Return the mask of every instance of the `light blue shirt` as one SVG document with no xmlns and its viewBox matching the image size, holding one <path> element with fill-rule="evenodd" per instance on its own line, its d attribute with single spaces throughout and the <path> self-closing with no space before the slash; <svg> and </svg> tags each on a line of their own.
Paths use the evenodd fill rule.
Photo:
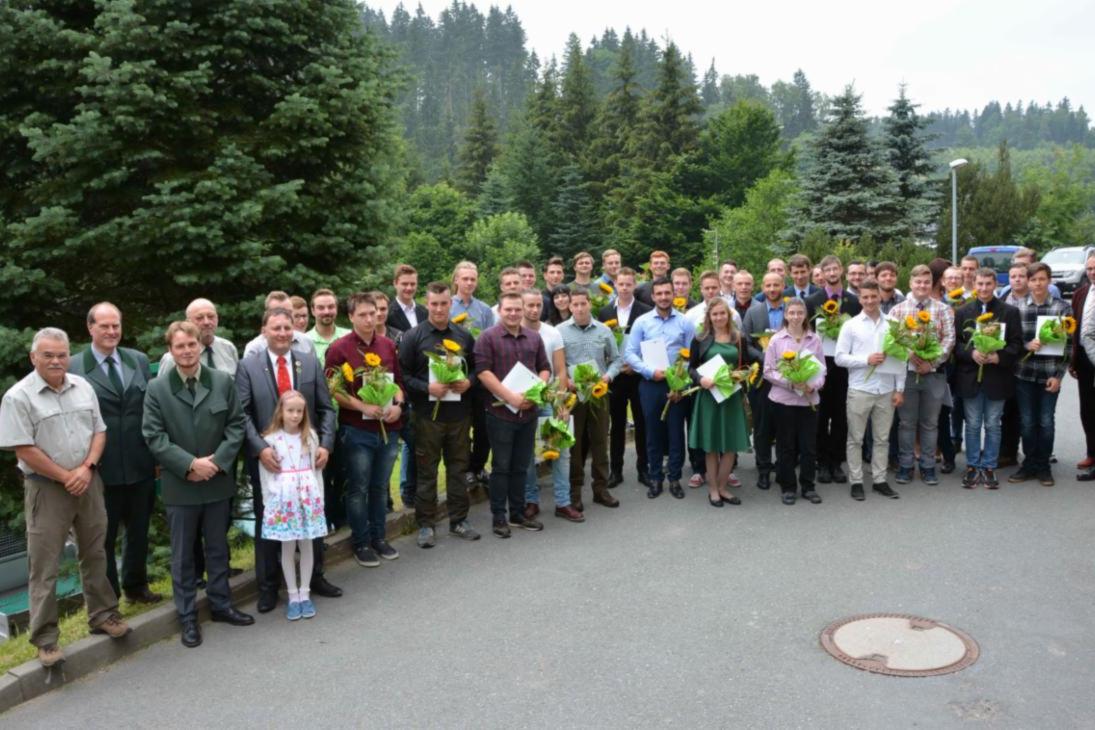
<svg viewBox="0 0 1095 730">
<path fill-rule="evenodd" d="M 694 337 L 695 325 L 675 309 L 671 310 L 668 317 L 663 319 L 655 309 L 637 318 L 632 326 L 630 333 L 626 341 L 624 359 L 633 370 L 647 379 L 653 379 L 654 370 L 647 365 L 642 359 L 640 343 L 646 340 L 662 339 L 666 345 L 669 364 L 674 363 L 680 350 L 689 347 Z"/>
<path fill-rule="evenodd" d="M 495 314 L 489 305 L 473 296 L 469 305 L 465 305 L 460 297 L 453 296 L 450 320 L 466 312 L 471 323 L 482 331 L 494 325 L 496 321 Z"/>
<path fill-rule="evenodd" d="M 767 310 L 769 329 L 774 331 L 779 329 L 782 325 L 784 312 L 784 306 L 781 300 L 779 307 L 773 307 L 769 301 L 765 298 L 765 303 Z"/>
<path fill-rule="evenodd" d="M 132 379 L 133 371 L 124 364 L 117 350 L 110 356 L 100 352 L 92 345 L 91 350 L 99 366 L 105 375 L 109 378 L 110 372 L 110 367 L 106 359 L 111 356 L 117 364 L 123 387 Z"/>
</svg>

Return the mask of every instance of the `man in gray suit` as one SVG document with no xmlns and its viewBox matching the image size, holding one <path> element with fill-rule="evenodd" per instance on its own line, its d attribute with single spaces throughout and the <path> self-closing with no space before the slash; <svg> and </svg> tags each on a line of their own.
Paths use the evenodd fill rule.
<svg viewBox="0 0 1095 730">
<path fill-rule="evenodd" d="M 105 542 L 107 578 L 119 598 L 123 590 L 129 602 L 158 603 L 163 597 L 148 588 L 147 566 L 149 525 L 155 502 L 155 463 L 141 432 L 145 391 L 151 379 L 149 360 L 143 352 L 118 346 L 122 336 L 122 316 L 117 307 L 107 301 L 92 306 L 86 318 L 92 345 L 71 359 L 68 372 L 85 377 L 95 391 L 103 420 L 107 427 L 107 440 L 99 465 L 99 472 L 103 481 L 107 524 Z M 115 545 L 121 525 L 126 529 L 120 584 L 115 555 Z"/>
<path fill-rule="evenodd" d="M 280 569 L 280 543 L 261 536 L 264 508 L 259 479 L 259 463 L 272 472 L 280 469 L 275 452 L 261 435 L 269 427 L 282 392 L 291 389 L 301 392 L 307 404 L 309 421 L 316 431 L 320 446 L 317 452 L 316 467 L 324 468 L 334 444 L 336 416 L 321 365 L 314 354 L 296 352 L 291 349 L 293 332 L 291 310 L 274 307 L 264 313 L 262 332 L 267 347 L 242 360 L 236 374 L 236 384 L 241 406 L 245 416 L 245 440 L 248 470 L 251 480 L 256 529 L 255 541 L 256 575 L 259 586 L 258 611 L 264 614 L 277 606 Z M 315 563 L 310 581 L 312 594 L 338 598 L 343 592 L 327 581 L 323 574 L 323 557 L 324 541 L 321 537 L 314 540 Z"/>
<path fill-rule="evenodd" d="M 236 490 L 235 461 L 245 436 L 244 417 L 233 378 L 219 370 L 201 365 L 200 331 L 192 322 L 176 321 L 169 326 L 165 338 L 175 365 L 169 374 L 150 383 L 146 393 L 142 433 L 156 461 L 161 465 L 162 495 L 171 532 L 173 595 L 182 628 L 182 643 L 189 648 L 202 643 L 197 614 L 194 545 L 200 535 L 205 541 L 205 558 L 212 620 L 237 625 L 252 625 L 254 618 L 232 607 L 228 580 L 229 550 L 226 534 L 231 515 L 230 501 Z"/>
<path fill-rule="evenodd" d="M 764 354 L 760 339 L 764 332 L 777 330 L 782 326 L 784 309 L 784 280 L 782 274 L 770 272 L 764 276 L 762 287 L 763 301 L 755 302 L 745 314 L 742 325 L 751 356 L 757 361 L 763 362 Z M 754 433 L 754 450 L 758 472 L 757 488 L 768 489 L 770 484 L 770 473 L 775 469 L 772 457 L 772 446 L 775 436 L 769 397 L 770 383 L 762 379 L 759 386 L 751 389 L 748 394 L 752 413 Z"/>
</svg>

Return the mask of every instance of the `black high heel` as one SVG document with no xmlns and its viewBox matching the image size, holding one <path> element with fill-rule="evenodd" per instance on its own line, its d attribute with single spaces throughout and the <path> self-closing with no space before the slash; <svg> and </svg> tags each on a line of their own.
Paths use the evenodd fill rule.
<svg viewBox="0 0 1095 730">
<path fill-rule="evenodd" d="M 721 497 L 716 501 L 715 499 L 709 496 L 709 504 L 713 507 L 721 508 L 725 505 Z"/>
</svg>

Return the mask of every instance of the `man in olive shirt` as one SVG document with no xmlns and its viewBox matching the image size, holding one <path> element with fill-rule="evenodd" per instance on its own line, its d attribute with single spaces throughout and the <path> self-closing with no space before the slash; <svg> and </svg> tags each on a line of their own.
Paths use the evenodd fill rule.
<svg viewBox="0 0 1095 730">
<path fill-rule="evenodd" d="M 65 331 L 46 327 L 34 335 L 30 357 L 34 370 L 6 392 L 0 407 L 0 448 L 14 451 L 24 478 L 29 574 L 30 622 L 29 641 L 38 648 L 38 658 L 46 668 L 65 660 L 58 644 L 60 634 L 55 590 L 59 559 L 70 529 L 75 532 L 80 560 L 80 572 L 90 631 L 120 639 L 131 630 L 118 613 L 118 599 L 106 576 L 105 536 L 107 525 L 102 482 L 96 471 L 106 440 L 106 425 L 102 419 L 95 391 L 82 377 L 67 373 L 70 362 L 69 340 Z"/>
<path fill-rule="evenodd" d="M 232 607 L 228 582 L 229 552 L 226 534 L 231 515 L 230 501 L 236 490 L 235 461 L 244 439 L 245 423 L 234 380 L 224 372 L 200 364 L 199 328 L 189 322 L 178 321 L 169 325 L 165 338 L 176 366 L 168 376 L 155 379 L 146 392 L 142 434 L 161 468 L 162 495 L 171 533 L 173 597 L 182 627 L 182 644 L 192 648 L 202 643 L 197 614 L 194 545 L 199 535 L 204 539 L 208 594 L 213 620 L 238 625 L 250 625 L 254 619 Z"/>
</svg>

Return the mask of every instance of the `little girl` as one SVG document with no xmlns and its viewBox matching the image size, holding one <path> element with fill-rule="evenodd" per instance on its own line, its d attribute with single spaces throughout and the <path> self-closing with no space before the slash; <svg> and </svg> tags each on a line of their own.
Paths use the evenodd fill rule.
<svg viewBox="0 0 1095 730">
<path fill-rule="evenodd" d="M 281 560 L 289 597 L 287 618 L 291 621 L 315 616 L 315 608 L 309 597 L 309 585 L 314 563 L 312 539 L 327 535 L 327 522 L 324 509 L 322 471 L 315 467 L 316 452 L 319 446 L 317 435 L 310 427 L 306 402 L 302 394 L 294 390 L 287 390 L 280 398 L 270 425 L 263 435 L 279 459 L 280 471 L 272 472 L 260 465 L 260 481 L 265 508 L 262 530 L 263 538 L 282 542 Z M 300 579 L 296 578 L 295 553 L 298 548 L 300 552 Z"/>
</svg>

